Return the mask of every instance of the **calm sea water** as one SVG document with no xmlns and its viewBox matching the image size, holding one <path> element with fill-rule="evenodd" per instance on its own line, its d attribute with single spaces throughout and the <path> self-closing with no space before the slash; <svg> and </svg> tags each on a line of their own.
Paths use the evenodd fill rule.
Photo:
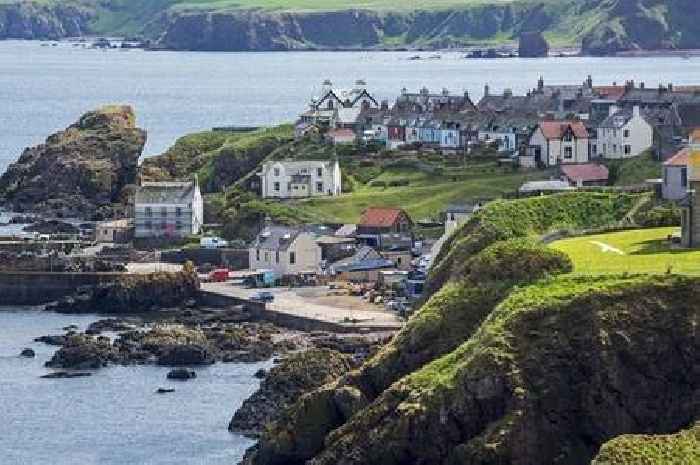
<svg viewBox="0 0 700 465">
<path fill-rule="evenodd" d="M 63 327 L 73 323 L 83 327 L 95 320 L 95 316 L 66 316 L 29 309 L 0 308 L 0 461 L 4 465 L 32 465 L 41 464 L 64 465 L 235 465 L 252 441 L 227 431 L 227 424 L 235 410 L 258 386 L 253 373 L 265 364 L 218 364 L 197 370 L 197 379 L 183 383 L 166 381 L 167 368 L 150 366 L 102 368 L 91 377 L 59 380 L 40 379 L 48 370 L 42 366 L 57 348 L 32 342 L 34 337 L 46 334 L 60 334 Z M 25 347 L 32 347 L 38 355 L 35 359 L 20 358 L 17 354 Z M 156 394 L 154 390 L 161 386 L 176 388 L 176 393 Z"/>
<path fill-rule="evenodd" d="M 424 85 L 436 90 L 446 87 L 455 92 L 467 90 L 477 99 L 481 97 L 484 84 L 489 83 L 494 90 L 510 88 L 519 93 L 535 87 L 538 76 L 543 75 L 548 83 L 580 83 L 591 73 L 596 83 L 622 82 L 631 78 L 655 86 L 660 82 L 689 83 L 700 80 L 700 58 L 577 58 L 466 60 L 457 53 L 443 53 L 440 60 L 408 61 L 412 53 L 366 52 L 226 53 L 181 52 L 107 51 L 84 49 L 65 44 L 55 47 L 41 47 L 39 42 L 0 41 L 0 173 L 8 162 L 17 158 L 24 147 L 42 142 L 47 135 L 75 121 L 85 111 L 109 103 L 128 103 L 137 107 L 139 124 L 149 132 L 146 154 L 159 154 L 183 134 L 222 125 L 268 125 L 292 120 L 303 109 L 323 79 L 329 78 L 339 85 L 351 85 L 356 79 L 363 78 L 378 97 L 394 98 L 404 87 L 415 90 Z"/>
</svg>

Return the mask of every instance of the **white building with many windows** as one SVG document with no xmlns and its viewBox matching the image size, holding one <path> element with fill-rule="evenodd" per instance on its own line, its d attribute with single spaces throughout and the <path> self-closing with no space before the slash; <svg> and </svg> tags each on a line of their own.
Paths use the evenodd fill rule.
<svg viewBox="0 0 700 465">
<path fill-rule="evenodd" d="M 204 217 L 203 210 L 203 201 L 198 182 L 196 178 L 192 181 L 184 182 L 143 182 L 136 191 L 134 199 L 135 226 L 134 237 L 139 238 L 181 238 L 201 232 Z"/>
<path fill-rule="evenodd" d="M 642 115 L 639 106 L 634 106 L 632 110 L 619 110 L 613 106 L 610 110 L 610 115 L 597 127 L 597 140 L 591 151 L 593 156 L 611 159 L 631 158 L 639 155 L 653 146 L 653 128 Z"/>
<path fill-rule="evenodd" d="M 321 196 L 333 196 L 340 195 L 342 187 L 341 182 L 341 172 L 338 161 L 319 161 L 309 160 L 307 161 L 269 161 L 264 163 L 261 171 L 257 173 L 261 180 L 261 194 L 263 198 L 301 198 Z"/>
</svg>

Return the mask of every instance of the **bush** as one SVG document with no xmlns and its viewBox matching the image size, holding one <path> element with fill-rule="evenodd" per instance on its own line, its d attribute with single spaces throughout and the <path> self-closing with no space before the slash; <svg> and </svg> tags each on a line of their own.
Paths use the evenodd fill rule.
<svg viewBox="0 0 700 465">
<path fill-rule="evenodd" d="M 395 179 L 388 182 L 388 186 L 391 187 L 395 187 L 406 186 L 410 185 L 410 180 L 408 179 L 403 178 L 399 179 Z"/>
</svg>

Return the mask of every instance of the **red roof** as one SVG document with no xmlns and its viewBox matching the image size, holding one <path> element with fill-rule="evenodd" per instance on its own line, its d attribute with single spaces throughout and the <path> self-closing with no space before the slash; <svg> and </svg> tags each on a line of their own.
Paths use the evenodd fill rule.
<svg viewBox="0 0 700 465">
<path fill-rule="evenodd" d="M 394 225 L 400 218 L 404 214 L 410 222 L 410 218 L 402 209 L 396 208 L 370 207 L 365 210 L 362 214 L 359 224 L 364 226 L 381 227 L 389 227 Z"/>
<path fill-rule="evenodd" d="M 608 169 L 603 165 L 594 164 L 565 165 L 561 165 L 561 170 L 564 176 L 573 181 L 580 181 L 584 182 L 591 181 L 603 181 L 608 180 Z"/>
<path fill-rule="evenodd" d="M 626 86 L 615 86 L 611 85 L 609 86 L 594 86 L 593 89 L 598 95 L 607 99 L 614 100 L 618 100 L 623 97 L 626 91 Z"/>
<path fill-rule="evenodd" d="M 546 139 L 561 139 L 568 128 L 571 128 L 576 138 L 588 138 L 589 136 L 588 132 L 583 123 L 579 121 L 542 121 L 539 125 Z"/>
<path fill-rule="evenodd" d="M 664 166 L 687 166 L 688 164 L 690 152 L 690 148 L 684 148 L 677 153 L 666 161 L 664 162 Z"/>
</svg>

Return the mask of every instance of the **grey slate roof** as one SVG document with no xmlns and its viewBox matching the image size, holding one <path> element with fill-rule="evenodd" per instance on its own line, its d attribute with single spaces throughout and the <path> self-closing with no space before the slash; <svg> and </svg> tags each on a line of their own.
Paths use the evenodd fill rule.
<svg viewBox="0 0 700 465">
<path fill-rule="evenodd" d="M 137 188 L 135 196 L 135 204 L 182 204 L 191 203 L 194 198 L 196 183 L 191 182 L 145 182 Z"/>
<path fill-rule="evenodd" d="M 284 226 L 270 225 L 272 226 L 266 226 L 258 235 L 252 245 L 253 248 L 260 249 L 265 249 L 281 251 L 286 251 L 296 238 L 302 231 L 300 229 Z"/>
</svg>

